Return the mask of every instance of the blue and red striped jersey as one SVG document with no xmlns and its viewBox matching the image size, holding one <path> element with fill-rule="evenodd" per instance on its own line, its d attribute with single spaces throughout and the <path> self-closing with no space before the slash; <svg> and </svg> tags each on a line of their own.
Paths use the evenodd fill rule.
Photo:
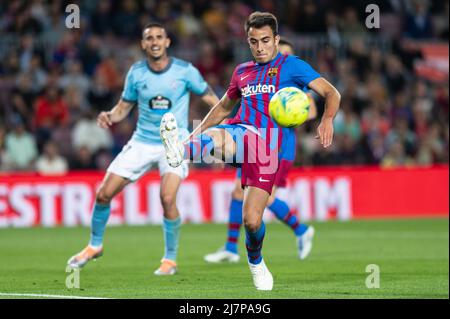
<svg viewBox="0 0 450 319">
<path fill-rule="evenodd" d="M 269 103 L 272 96 L 279 90 L 286 87 L 297 87 L 304 91 L 308 91 L 308 84 L 312 81 L 320 77 L 320 74 L 313 69 L 308 63 L 293 55 L 283 55 L 278 53 L 276 57 L 268 63 L 260 64 L 253 61 L 243 63 L 237 66 L 234 71 L 227 92 L 228 97 L 235 100 L 241 99 L 239 109 L 234 117 L 226 122 L 230 124 L 244 124 L 251 125 L 261 131 L 264 138 L 274 128 L 278 128 L 279 135 L 271 134 L 270 142 L 271 148 L 280 147 L 282 139 L 290 135 L 295 133 L 294 129 L 281 127 L 271 119 L 269 112 Z"/>
</svg>

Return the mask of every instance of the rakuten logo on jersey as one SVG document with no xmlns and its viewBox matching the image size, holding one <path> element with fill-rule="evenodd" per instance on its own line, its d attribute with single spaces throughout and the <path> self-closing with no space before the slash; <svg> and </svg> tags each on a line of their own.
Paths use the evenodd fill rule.
<svg viewBox="0 0 450 319">
<path fill-rule="evenodd" d="M 274 85 L 270 85 L 264 84 L 259 83 L 258 85 L 251 85 L 253 86 L 248 85 L 242 88 L 241 91 L 242 97 L 246 97 L 255 95 L 259 94 L 272 93 L 274 94 L 276 90 Z"/>
</svg>

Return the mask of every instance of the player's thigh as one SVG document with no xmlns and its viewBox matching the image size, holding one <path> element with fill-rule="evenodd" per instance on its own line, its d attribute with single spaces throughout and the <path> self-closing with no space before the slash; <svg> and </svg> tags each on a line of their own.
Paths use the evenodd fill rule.
<svg viewBox="0 0 450 319">
<path fill-rule="evenodd" d="M 133 182 L 137 180 L 146 173 L 153 163 L 157 163 L 162 153 L 163 145 L 145 144 L 133 141 L 130 141 L 124 146 L 122 150 L 111 163 L 107 170 L 110 173 L 120 176 Z"/>
<path fill-rule="evenodd" d="M 232 161 L 234 155 L 236 151 L 236 147 L 235 142 L 232 135 L 228 131 L 223 128 L 213 128 L 204 133 L 212 138 L 214 142 L 214 157 L 223 160 L 229 159 Z"/>
<path fill-rule="evenodd" d="M 245 190 L 244 200 L 243 207 L 243 215 L 244 223 L 247 229 L 251 231 L 257 231 L 261 224 L 264 210 L 265 210 L 269 196 L 270 196 L 268 192 L 258 187 L 248 186 Z"/>
</svg>

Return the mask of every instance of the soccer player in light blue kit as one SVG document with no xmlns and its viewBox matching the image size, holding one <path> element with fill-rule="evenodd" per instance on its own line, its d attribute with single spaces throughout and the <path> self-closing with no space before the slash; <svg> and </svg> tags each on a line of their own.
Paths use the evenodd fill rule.
<svg viewBox="0 0 450 319">
<path fill-rule="evenodd" d="M 98 126 L 106 129 L 127 117 L 134 105 L 138 105 L 139 115 L 136 129 L 131 139 L 110 165 L 97 193 L 92 216 L 90 241 L 86 248 L 68 260 L 68 265 L 75 268 L 83 267 L 89 260 L 99 258 L 103 253 L 103 236 L 110 213 L 110 201 L 128 184 L 134 182 L 144 175 L 154 163 L 158 164 L 161 180 L 160 197 L 164 212 L 163 227 L 165 246 L 165 253 L 160 266 L 154 273 L 158 275 L 174 275 L 177 270 L 176 260 L 178 247 L 179 233 L 181 222 L 176 204 L 176 194 L 181 183 L 188 175 L 187 163 L 174 168 L 168 165 L 165 154 L 164 147 L 161 142 L 159 129 L 162 116 L 169 111 L 175 115 L 180 127 L 180 138 L 188 137 L 189 92 L 202 96 L 203 101 L 212 108 L 219 100 L 198 71 L 192 64 L 173 57 L 168 56 L 167 50 L 170 45 L 170 40 L 164 27 L 157 23 L 151 23 L 145 27 L 142 34 L 141 47 L 145 51 L 147 58 L 132 65 L 127 75 L 121 99 L 110 111 L 100 113 L 97 119 Z"/>
</svg>

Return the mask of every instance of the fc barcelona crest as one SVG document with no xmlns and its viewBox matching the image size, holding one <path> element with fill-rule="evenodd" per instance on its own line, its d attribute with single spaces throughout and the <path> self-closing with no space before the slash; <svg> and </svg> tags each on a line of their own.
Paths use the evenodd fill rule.
<svg viewBox="0 0 450 319">
<path fill-rule="evenodd" d="M 276 67 L 274 68 L 269 68 L 268 72 L 268 76 L 271 77 L 273 77 L 277 75 L 278 73 L 278 68 Z"/>
</svg>

